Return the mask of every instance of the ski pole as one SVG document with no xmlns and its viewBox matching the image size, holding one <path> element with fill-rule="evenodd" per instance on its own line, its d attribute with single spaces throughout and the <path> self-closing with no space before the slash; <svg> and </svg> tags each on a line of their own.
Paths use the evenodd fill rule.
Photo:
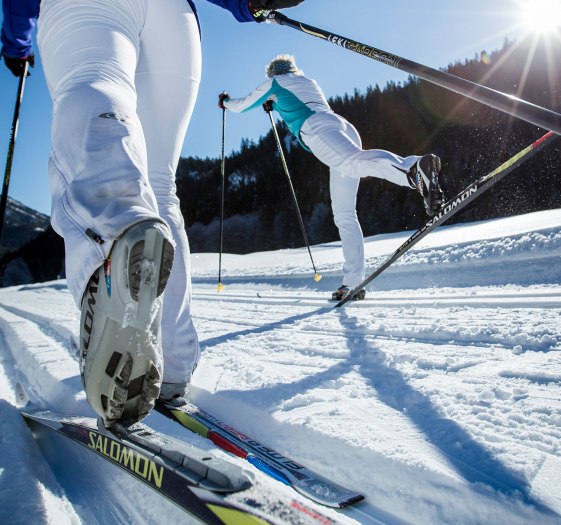
<svg viewBox="0 0 561 525">
<path fill-rule="evenodd" d="M 222 135 L 221 158 L 221 190 L 220 213 L 220 229 L 219 252 L 219 267 L 217 291 L 220 292 L 224 290 L 224 286 L 221 280 L 221 268 L 223 245 L 224 208 L 225 192 L 225 136 L 226 114 L 226 108 L 222 108 Z"/>
<path fill-rule="evenodd" d="M 23 97 L 25 82 L 28 70 L 28 62 L 24 60 L 23 68 L 20 77 L 12 124 L 11 135 L 8 150 L 4 177 L 2 191 L 0 199 L 0 240 L 1 242 L 5 215 L 7 204 L 8 191 L 11 174 L 12 164 L 19 122 L 19 113 Z"/>
<path fill-rule="evenodd" d="M 346 297 L 337 303 L 334 307 L 339 307 L 343 305 L 379 275 L 436 227 L 441 225 L 479 196 L 486 191 L 559 136 L 550 131 L 512 157 L 488 174 L 481 177 L 445 203 L 438 214 L 428 219 L 423 226 L 410 237 L 382 264 L 362 282 L 349 292 Z"/>
<path fill-rule="evenodd" d="M 271 10 L 267 15 L 267 19 L 303 32 L 312 36 L 317 37 L 354 52 L 411 74 L 442 87 L 543 128 L 561 134 L 561 114 L 531 103 L 516 97 L 461 78 L 446 72 L 440 71 L 379 49 L 291 19 L 282 14 Z"/>
<path fill-rule="evenodd" d="M 308 239 L 295 192 L 293 186 L 286 161 L 276 127 L 272 115 L 272 106 L 270 102 L 263 103 L 264 110 L 269 116 L 271 123 L 273 132 L 283 167 L 287 177 L 292 196 L 299 221 L 303 236 L 311 261 L 314 272 L 314 279 L 317 283 L 321 278 L 316 269 L 313 259 Z"/>
</svg>

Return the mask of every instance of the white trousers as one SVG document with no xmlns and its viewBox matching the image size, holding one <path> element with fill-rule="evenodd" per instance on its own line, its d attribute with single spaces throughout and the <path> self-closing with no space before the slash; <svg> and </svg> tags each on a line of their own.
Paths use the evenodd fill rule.
<svg viewBox="0 0 561 525">
<path fill-rule="evenodd" d="M 113 241 L 131 225 L 145 219 L 161 218 L 170 226 L 176 245 L 174 264 L 165 293 L 162 317 L 162 344 L 164 355 L 164 382 L 187 382 L 200 355 L 197 336 L 190 314 L 191 286 L 188 243 L 175 186 L 175 173 L 187 127 L 193 110 L 201 75 L 201 48 L 196 18 L 186 0 L 42 0 L 38 28 L 38 43 L 47 82 L 53 102 L 52 149 L 48 167 L 52 197 L 51 225 L 65 240 L 67 282 L 75 301 L 79 305 L 88 280 L 109 254 Z M 92 239 L 92 232 L 103 240 L 101 244 Z"/>
<path fill-rule="evenodd" d="M 363 235 L 356 211 L 356 196 L 361 177 L 375 177 L 387 180 L 398 185 L 409 187 L 406 174 L 420 157 L 415 155 L 404 158 L 387 151 L 377 149 L 363 150 L 360 136 L 355 127 L 339 115 L 326 112 L 318 112 L 306 120 L 301 130 L 301 139 L 318 159 L 330 168 L 330 189 L 332 209 L 341 240 L 344 260 L 342 283 L 354 289 L 364 278 L 365 272 Z"/>
</svg>

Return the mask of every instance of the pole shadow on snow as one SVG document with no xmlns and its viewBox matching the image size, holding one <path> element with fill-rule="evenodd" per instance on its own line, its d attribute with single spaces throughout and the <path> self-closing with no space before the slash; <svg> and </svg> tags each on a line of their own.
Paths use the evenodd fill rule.
<svg viewBox="0 0 561 525">
<path fill-rule="evenodd" d="M 351 371 L 358 372 L 363 376 L 367 384 L 377 391 L 379 400 L 400 413 L 406 413 L 415 427 L 425 435 L 431 444 L 443 454 L 455 467 L 456 473 L 471 484 L 484 484 L 501 493 L 533 506 L 538 510 L 554 517 L 559 514 L 531 496 L 531 487 L 521 475 L 505 465 L 481 444 L 476 441 L 456 422 L 443 416 L 428 397 L 413 388 L 399 371 L 388 367 L 385 363 L 384 353 L 373 345 L 368 345 L 360 335 L 360 325 L 357 319 L 349 315 L 347 308 L 339 308 L 342 330 L 349 352 L 348 358 L 333 366 L 294 382 L 263 387 L 263 396 L 256 396 L 255 389 L 250 392 L 232 390 L 223 394 L 243 402 L 245 397 L 250 396 L 249 404 L 255 406 L 258 398 L 266 409 L 272 398 L 278 403 L 338 379 Z M 203 349 L 248 335 L 257 335 L 334 309 L 327 307 L 293 316 L 256 328 L 251 328 L 205 340 L 200 344 Z"/>
<path fill-rule="evenodd" d="M 350 332 L 346 337 L 350 362 L 356 365 L 360 373 L 371 387 L 377 391 L 379 400 L 400 413 L 405 413 L 418 430 L 424 434 L 432 445 L 438 449 L 454 466 L 458 474 L 472 484 L 484 484 L 502 493 L 531 505 L 543 512 L 557 516 L 556 512 L 534 498 L 531 494 L 531 487 L 523 476 L 506 466 L 481 444 L 476 441 L 455 421 L 444 416 L 432 403 L 428 397 L 412 387 L 398 370 L 388 367 L 382 351 L 357 336 L 360 326 L 357 318 L 350 316 L 347 309 L 341 308 L 339 312 L 343 332 Z"/>
<path fill-rule="evenodd" d="M 316 310 L 288 317 L 278 321 L 271 322 L 259 327 L 253 327 L 203 340 L 200 343 L 201 350 L 203 351 L 207 348 L 241 337 L 248 335 L 254 335 L 269 332 L 284 325 L 293 323 L 323 313 L 333 310 L 332 307 L 323 307 Z"/>
</svg>

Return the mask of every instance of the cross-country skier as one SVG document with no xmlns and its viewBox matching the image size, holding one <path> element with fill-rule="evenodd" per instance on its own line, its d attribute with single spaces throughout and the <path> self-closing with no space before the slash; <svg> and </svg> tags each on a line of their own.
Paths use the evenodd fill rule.
<svg viewBox="0 0 561 525">
<path fill-rule="evenodd" d="M 199 29 L 194 6 L 190 0 L 3 0 L 2 56 L 7 67 L 19 77 L 26 62 L 33 67 L 32 31 L 38 26 L 37 39 L 45 75 L 53 103 L 52 142 L 49 173 L 52 196 L 51 224 L 65 240 L 67 285 L 81 311 L 80 340 L 80 372 L 89 403 L 108 425 L 118 420 L 129 424 L 146 416 L 158 396 L 168 399 L 183 395 L 201 353 L 190 313 L 191 289 L 188 242 L 174 182 L 180 151 L 196 99 L 201 73 L 201 53 Z M 208 0 L 230 11 L 239 22 L 262 21 L 266 10 L 297 6 L 302 0 Z"/>
<path fill-rule="evenodd" d="M 344 259 L 342 286 L 331 295 L 333 300 L 341 300 L 364 279 L 365 268 L 363 235 L 356 213 L 356 198 L 360 177 L 375 177 L 417 190 L 423 196 L 426 212 L 430 215 L 436 214 L 444 201 L 439 182 L 441 163 L 439 157 L 429 154 L 421 156 L 413 155 L 404 158 L 387 151 L 377 149 L 363 150 L 360 136 L 354 126 L 331 109 L 322 90 L 316 82 L 308 77 L 297 67 L 294 57 L 289 55 L 279 55 L 266 66 L 267 79 L 246 97 L 233 99 L 226 92 L 219 95 L 219 107 L 236 112 L 243 112 L 270 102 L 303 147 L 311 152 L 322 162 L 330 167 L 330 189 L 332 209 L 341 239 Z M 362 300 L 365 296 L 365 291 L 361 290 L 354 298 Z"/>
</svg>

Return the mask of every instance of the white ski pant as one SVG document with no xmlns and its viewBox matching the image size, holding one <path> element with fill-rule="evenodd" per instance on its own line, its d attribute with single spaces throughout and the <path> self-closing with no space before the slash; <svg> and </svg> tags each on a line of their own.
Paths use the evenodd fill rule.
<svg viewBox="0 0 561 525">
<path fill-rule="evenodd" d="M 52 197 L 51 225 L 65 240 L 67 282 L 75 301 L 79 305 L 89 278 L 108 256 L 114 240 L 130 226 L 145 219 L 163 219 L 171 228 L 176 251 L 172 270 L 164 296 L 162 319 L 162 343 L 164 354 L 164 382 L 187 382 L 201 353 L 190 313 L 191 287 L 188 243 L 175 186 L 175 173 L 183 141 L 196 99 L 201 73 L 201 54 L 199 33 L 196 19 L 187 0 L 42 0 L 38 28 L 38 43 L 47 82 L 53 102 L 52 149 L 48 167 Z M 91 238 L 92 231 L 104 241 L 100 244 Z"/>
<path fill-rule="evenodd" d="M 387 151 L 377 149 L 363 150 L 361 138 L 355 127 L 339 115 L 327 112 L 318 112 L 307 119 L 302 126 L 300 136 L 304 143 L 318 159 L 330 168 L 330 189 L 332 209 L 341 240 L 344 260 L 342 283 L 354 289 L 364 278 L 365 271 L 363 235 L 356 211 L 356 196 L 361 177 L 375 177 L 387 180 L 398 185 L 409 187 L 406 174 L 420 157 L 415 155 L 404 158 Z"/>
</svg>

